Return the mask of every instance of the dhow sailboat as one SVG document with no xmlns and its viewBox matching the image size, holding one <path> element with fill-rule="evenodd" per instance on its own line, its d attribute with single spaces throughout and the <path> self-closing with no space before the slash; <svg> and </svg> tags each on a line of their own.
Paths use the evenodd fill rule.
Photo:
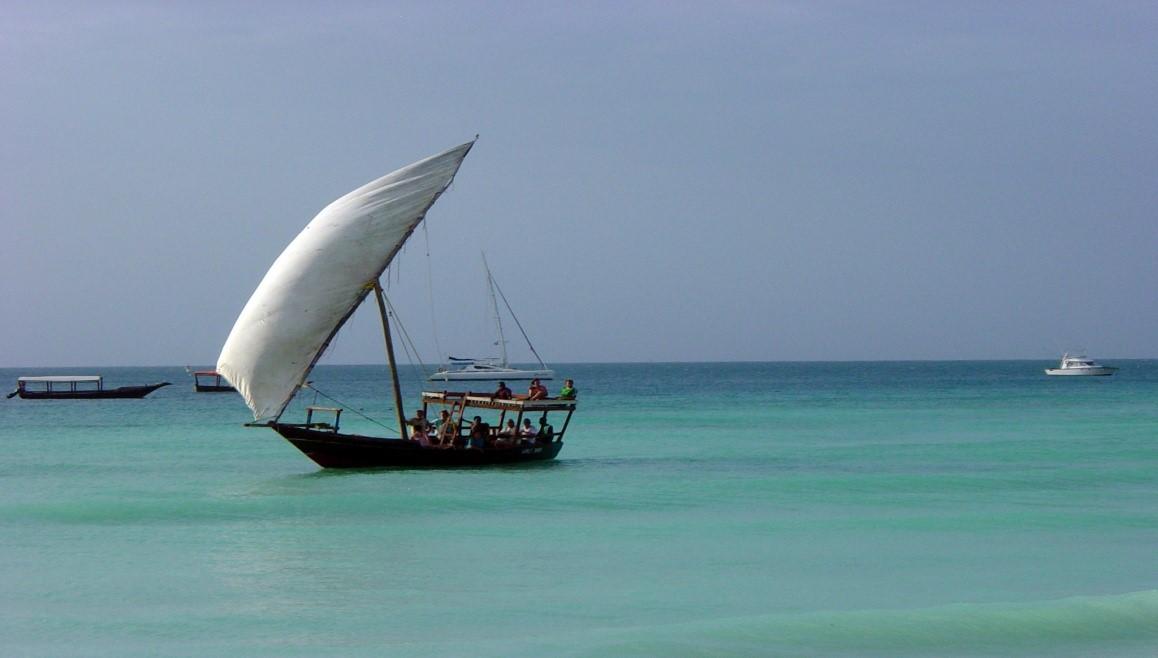
<svg viewBox="0 0 1158 658">
<path fill-rule="evenodd" d="M 254 414 L 253 425 L 271 428 L 323 468 L 394 467 L 456 467 L 552 460 L 559 452 L 576 403 L 574 399 L 496 399 L 489 393 L 426 391 L 421 396 L 423 415 L 412 419 L 405 418 L 389 320 L 379 279 L 440 195 L 448 188 L 473 145 L 474 140 L 395 171 L 352 191 L 324 208 L 277 258 L 241 312 L 222 349 L 215 369 L 235 387 Z M 307 407 L 305 422 L 288 422 L 282 416 L 329 344 L 351 315 L 372 294 L 379 310 L 399 427 L 399 437 L 383 437 L 340 432 L 340 408 Z M 538 423 L 534 435 L 509 436 L 496 431 L 507 419 L 522 427 L 524 418 Z M 447 411 L 448 420 L 435 427 L 425 419 L 435 417 L 427 411 Z M 315 422 L 315 415 L 333 419 Z"/>
</svg>

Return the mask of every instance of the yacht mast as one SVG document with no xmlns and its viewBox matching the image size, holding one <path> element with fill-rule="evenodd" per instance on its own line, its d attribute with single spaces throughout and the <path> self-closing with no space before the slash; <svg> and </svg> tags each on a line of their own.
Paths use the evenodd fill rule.
<svg viewBox="0 0 1158 658">
<path fill-rule="evenodd" d="M 501 360 L 500 365 L 505 368 L 509 366 L 505 337 L 503 331 L 497 300 L 495 294 L 493 278 L 486 259 L 484 251 L 482 257 L 487 277 L 488 288 L 494 316 L 498 332 Z"/>
</svg>

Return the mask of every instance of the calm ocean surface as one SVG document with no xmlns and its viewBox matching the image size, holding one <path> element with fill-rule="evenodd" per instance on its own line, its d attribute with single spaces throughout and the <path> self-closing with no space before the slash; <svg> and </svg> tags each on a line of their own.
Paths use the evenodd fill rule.
<svg viewBox="0 0 1158 658">
<path fill-rule="evenodd" d="M 556 365 L 578 384 L 581 404 L 558 462 L 527 467 L 456 470 L 323 471 L 270 430 L 241 427 L 251 416 L 236 394 L 195 394 L 183 368 L 0 369 L 5 393 L 19 375 L 103 373 L 108 385 L 173 381 L 145 400 L 0 402 L 0 654 L 7 656 L 350 656 L 1150 656 L 1158 653 L 1158 361 L 1110 361 L 1122 369 L 1110 378 L 1047 378 L 1041 371 L 1052 362 L 958 362 Z M 385 368 L 322 366 L 312 376 L 319 389 L 391 425 Z M 343 429 L 378 429 L 346 412 Z M 418 383 L 410 377 L 407 404 L 417 399 Z"/>
</svg>

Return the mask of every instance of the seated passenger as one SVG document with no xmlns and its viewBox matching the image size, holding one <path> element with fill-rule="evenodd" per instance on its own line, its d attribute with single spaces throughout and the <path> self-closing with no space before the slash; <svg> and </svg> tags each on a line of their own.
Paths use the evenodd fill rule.
<svg viewBox="0 0 1158 658">
<path fill-rule="evenodd" d="M 492 395 L 493 398 L 506 400 L 512 398 L 512 392 L 503 381 L 499 381 L 498 387 Z"/>
<path fill-rule="evenodd" d="M 415 427 L 411 437 L 411 439 L 417 442 L 422 447 L 433 447 L 434 445 L 429 434 L 420 431 L 419 427 Z"/>
<path fill-rule="evenodd" d="M 407 424 L 411 427 L 411 438 L 417 439 L 419 435 L 427 436 L 432 428 L 432 426 L 426 418 L 424 409 L 417 409 L 415 417 L 407 420 Z"/>
<path fill-rule="evenodd" d="M 574 384 L 572 379 L 565 379 L 564 384 L 559 393 L 558 398 L 566 400 L 574 400 L 577 396 L 577 389 L 574 388 Z"/>
<path fill-rule="evenodd" d="M 548 397 L 548 392 L 545 386 L 541 384 L 539 379 L 532 379 L 526 398 L 528 400 L 540 400 Z"/>
<path fill-rule="evenodd" d="M 487 423 L 483 422 L 480 416 L 474 416 L 472 424 L 467 449 L 484 449 L 490 433 L 490 427 Z"/>
<path fill-rule="evenodd" d="M 513 419 L 508 419 L 504 427 L 498 434 L 493 443 L 493 447 L 502 449 L 514 447 L 518 434 L 518 429 Z"/>
<path fill-rule="evenodd" d="M 534 445 L 537 433 L 533 426 L 529 418 L 524 418 L 521 426 L 518 431 L 518 443 L 526 448 Z"/>
<path fill-rule="evenodd" d="M 553 427 L 548 422 L 546 414 L 544 414 L 539 421 L 539 430 L 536 436 L 536 443 L 550 443 L 554 437 Z"/>
</svg>

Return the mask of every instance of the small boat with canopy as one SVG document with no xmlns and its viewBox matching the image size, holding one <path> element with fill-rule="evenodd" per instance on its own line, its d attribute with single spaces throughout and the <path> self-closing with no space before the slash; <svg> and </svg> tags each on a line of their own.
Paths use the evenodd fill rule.
<svg viewBox="0 0 1158 658">
<path fill-rule="evenodd" d="M 576 403 L 574 399 L 501 400 L 484 393 L 432 391 L 422 392 L 423 410 L 447 411 L 451 421 L 432 434 L 426 420 L 405 418 L 388 313 L 380 278 L 438 198 L 449 187 L 474 140 L 392 172 L 351 192 L 325 207 L 277 258 L 241 312 L 219 356 L 216 368 L 239 392 L 255 416 L 251 426 L 270 427 L 323 468 L 343 468 L 398 466 L 450 467 L 552 460 L 559 452 Z M 341 407 L 307 407 L 303 423 L 283 420 L 288 406 L 340 329 L 371 293 L 378 306 L 399 429 L 396 438 L 341 432 Z M 538 422 L 539 431 L 532 437 L 504 437 L 476 418 L 496 418 L 495 430 L 507 420 Z"/>
<path fill-rule="evenodd" d="M 161 388 L 171 384 L 167 382 L 145 385 L 137 385 L 105 388 L 102 375 L 58 375 L 56 376 L 31 376 L 19 377 L 17 381 L 17 389 L 8 394 L 8 398 L 19 396 L 22 399 L 140 399 Z"/>
<path fill-rule="evenodd" d="M 194 382 L 194 391 L 199 393 L 234 392 L 235 390 L 223 377 L 222 375 L 214 370 L 192 370 L 185 368 L 193 378 Z"/>
</svg>

